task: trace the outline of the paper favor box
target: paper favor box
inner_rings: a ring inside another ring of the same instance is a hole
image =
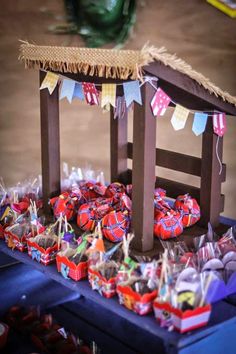
[[[56,243],[53,247],[49,247],[45,249],[37,244],[37,238],[43,236],[39,235],[37,237],[31,238],[27,240],[28,251],[28,255],[34,260],[46,266],[54,262],[55,262],[57,253],[58,251],[58,243]],[[44,237],[48,237],[50,236],[46,236]]]
[[[92,266],[88,268],[88,279],[91,286],[93,290],[97,290],[101,295],[107,298],[110,298],[116,295],[116,277],[113,277],[108,280],[104,277],[101,274],[96,266]]]
[[[117,286],[117,292],[119,299],[120,304],[124,305],[124,306],[130,310],[131,310],[140,315],[145,315],[151,312],[153,306],[153,302],[157,295],[157,291],[155,290],[150,293],[145,293],[147,294],[142,295],[136,292],[132,289],[130,285],[122,285],[122,283],[118,285]]]
[[[174,328],[178,330],[180,333],[184,333],[201,327],[207,325],[211,312],[211,305],[209,304],[202,307],[199,307],[193,310],[182,311],[178,309],[173,308],[172,311],[172,320]]]
[[[32,233],[30,231],[29,233],[24,235],[21,237],[17,236],[19,235],[14,234],[14,230],[12,231],[8,231],[7,228],[4,230],[4,234],[5,240],[9,248],[16,249],[22,252],[26,251],[27,249],[27,239],[31,238],[32,237]]]
[[[66,279],[70,278],[76,281],[78,281],[82,279],[87,277],[88,273],[88,263],[87,261],[81,262],[78,264],[76,264],[72,261],[67,258],[74,254],[74,250],[69,250],[66,252],[59,252],[56,257],[57,269],[62,275]]]
[[[201,327],[207,325],[211,312],[211,304],[204,305],[206,306],[195,308],[197,309],[191,310],[182,311],[179,309],[174,308],[168,303],[161,303],[155,300],[153,304],[154,312],[156,318],[164,328],[164,326],[168,327],[172,325],[177,330],[181,333],[188,332]]]
[[[167,327],[171,325],[172,325],[172,307],[169,303],[165,302],[160,302],[156,300],[154,300],[153,304],[153,308],[155,317],[161,325],[163,327]]]

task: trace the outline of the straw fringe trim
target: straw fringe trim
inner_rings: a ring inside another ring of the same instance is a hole
[[[33,68],[57,71],[63,73],[80,73],[85,75],[109,78],[118,78],[124,80],[129,79],[133,80],[141,78],[141,69],[136,65],[139,60],[140,52],[138,51],[126,51],[97,49],[83,48],[61,47],[56,47],[38,46],[27,43],[23,43],[20,48],[20,52],[19,59],[25,63],[25,68]]]
[[[220,97],[225,101],[236,106],[236,97],[231,96],[228,92],[223,91],[202,74],[196,71],[187,63],[175,55],[169,54],[164,47],[158,48],[153,46],[145,45],[141,51],[127,50],[120,50],[98,49],[84,48],[45,46],[38,46],[24,42],[20,47],[20,52],[19,59],[25,63],[25,68],[33,68],[56,71],[63,73],[80,73],[84,75],[94,76],[117,79],[125,80],[129,79],[134,80],[138,79],[142,80],[142,68],[154,61],[158,61],[169,67],[186,75],[195,81],[216,97]]]
[[[158,48],[151,46],[145,45],[141,51],[141,56],[146,66],[155,60],[162,62],[166,66],[168,66],[175,70],[180,72],[186,75],[195,81],[202,86],[211,93],[212,93],[217,97],[221,97],[223,100],[236,106],[236,97],[232,96],[227,92],[222,90],[217,86],[210,81],[210,80],[200,73],[196,71],[188,64],[183,60],[179,58],[174,54],[169,54],[164,47]]]

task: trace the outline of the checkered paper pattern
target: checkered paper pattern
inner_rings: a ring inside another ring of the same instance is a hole
[[[114,84],[102,84],[102,92],[101,103],[101,107],[104,108],[105,106],[110,104],[111,105],[114,107],[116,106],[116,85]]]
[[[98,105],[99,103],[98,99],[99,95],[99,94],[94,84],[93,83],[89,83],[83,82],[82,85],[83,91],[86,101],[89,105]]]
[[[59,76],[53,73],[49,72],[48,71],[40,87],[40,90],[47,88],[50,94],[51,95],[55,89],[59,79]]]
[[[226,117],[225,113],[216,113],[214,114],[213,115],[213,125],[214,133],[221,137],[223,136],[226,131]]]
[[[171,123],[174,129],[175,130],[177,131],[182,129],[184,128],[190,111],[184,107],[180,105],[177,104],[172,117],[171,119]]]
[[[169,96],[160,88],[158,88],[151,102],[151,106],[152,110],[154,116],[162,116],[165,114],[167,107],[168,107],[171,100]]]

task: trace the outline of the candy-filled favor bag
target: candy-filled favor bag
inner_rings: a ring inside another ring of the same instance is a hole
[[[182,195],[178,196],[174,204],[174,209],[182,214],[182,222],[184,227],[188,227],[193,225],[199,221],[200,217],[200,208],[196,200],[197,199],[192,198],[189,194],[184,194],[186,195]]]

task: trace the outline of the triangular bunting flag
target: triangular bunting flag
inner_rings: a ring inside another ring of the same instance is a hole
[[[102,108],[106,106],[107,104],[111,104],[114,108],[116,104],[116,85],[114,84],[102,84],[102,91],[101,102],[101,106]]]
[[[84,98],[83,88],[82,90],[82,84],[80,83],[76,83],[75,86],[73,96],[73,98],[77,98],[81,100],[84,100],[85,96]]]
[[[127,109],[125,101],[124,96],[120,97],[119,95],[116,99],[116,105],[114,113],[114,119],[118,118],[119,119],[124,117],[127,111]]]
[[[154,117],[155,116],[162,116],[165,114],[167,107],[168,107],[171,100],[169,96],[160,88],[158,88],[151,102],[151,105]]]
[[[72,80],[67,79],[63,79],[63,80],[60,93],[60,100],[64,98],[68,98],[67,99],[71,104],[73,96],[76,82]]]
[[[83,91],[84,95],[87,103],[91,105],[98,105],[99,103],[98,98],[99,94],[94,84],[92,83],[88,83],[84,82],[82,83]]]
[[[214,113],[213,116],[213,125],[214,133],[221,137],[223,136],[226,131],[226,117],[225,113]]]
[[[50,72],[47,72],[47,73],[40,87],[40,90],[47,88],[50,94],[51,95],[56,87],[57,83],[58,83],[59,77],[58,75]]]
[[[198,112],[194,114],[194,119],[193,123],[192,130],[196,136],[200,135],[201,134],[205,131],[208,115],[204,113],[203,113]]]
[[[177,104],[172,117],[171,119],[171,123],[173,127],[176,131],[184,128],[189,114],[189,110],[182,106]]]
[[[135,101],[141,105],[142,105],[141,91],[140,90],[139,81],[132,81],[123,84],[124,95],[126,103],[126,107],[130,106],[130,104],[134,101]]]

